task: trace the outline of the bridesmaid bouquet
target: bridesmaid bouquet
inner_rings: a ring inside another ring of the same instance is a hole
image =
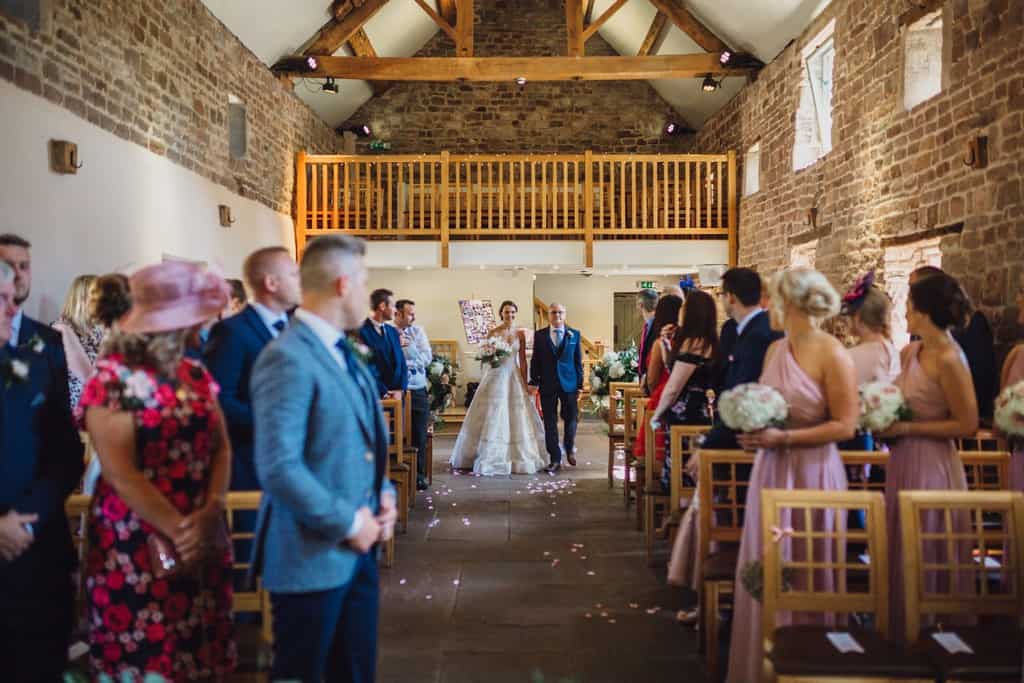
[[[1024,381],[1005,388],[1000,394],[996,401],[994,413],[994,422],[1001,431],[1010,436],[1017,437],[1024,437]]]
[[[502,339],[495,337],[491,337],[482,341],[476,354],[475,359],[480,362],[489,364],[493,369],[499,367],[504,359],[512,355],[512,346]]]
[[[718,400],[718,410],[723,423],[732,430],[745,433],[757,431],[771,427],[784,427],[788,414],[788,405],[780,393],[770,386],[757,383],[745,383],[722,393]]]
[[[893,384],[885,382],[870,382],[859,386],[860,406],[860,412],[859,425],[862,430],[869,433],[882,432],[898,421],[911,419],[911,412],[900,389]]]

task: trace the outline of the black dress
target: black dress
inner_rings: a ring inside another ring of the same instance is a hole
[[[673,362],[681,362],[694,365],[695,369],[670,408],[665,412],[663,421],[667,426],[678,425],[712,425],[712,404],[708,397],[717,382],[717,368],[715,363],[706,357],[690,353],[683,353],[676,356]],[[662,483],[665,488],[669,489],[670,473],[672,465],[670,451],[666,444],[666,456],[662,474]],[[689,480],[689,476],[684,473],[684,486],[695,486],[695,482]],[[666,429],[666,438],[670,430]]]

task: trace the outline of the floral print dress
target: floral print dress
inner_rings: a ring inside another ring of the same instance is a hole
[[[201,571],[157,580],[151,573],[147,538],[156,530],[132,511],[107,482],[100,478],[93,500],[88,531],[89,548],[85,571],[92,663],[99,680],[141,680],[152,672],[172,682],[221,677],[235,668],[236,656],[231,615],[232,595],[230,548],[216,561],[208,561]],[[185,516],[204,504],[217,426],[216,395],[220,389],[200,363],[183,358],[174,379],[163,377],[150,368],[129,368],[115,355],[99,361],[96,372],[85,387],[76,414],[80,422],[89,406],[128,411],[134,415],[137,462],[147,479]]]

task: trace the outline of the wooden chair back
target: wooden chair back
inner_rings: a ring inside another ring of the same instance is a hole
[[[924,615],[1005,615],[1016,619],[1018,627],[1024,625],[1024,542],[1024,493],[1003,491],[900,491],[899,496],[901,528],[890,533],[902,533],[905,573],[906,642],[917,642]],[[1002,549],[1000,561],[990,564],[989,549]]]
[[[889,463],[889,453],[884,451],[852,451],[840,450],[840,455],[844,465],[848,469],[855,469],[862,476],[854,477],[848,476],[848,490],[857,491],[876,491],[884,493],[885,487],[884,476],[880,480],[870,481],[866,471],[869,466],[873,469],[881,468],[884,472]]]
[[[624,434],[625,424],[624,390],[631,387],[638,387],[637,383],[633,382],[609,382],[609,404],[606,419],[610,438],[616,438]]]
[[[381,403],[384,415],[389,438],[389,444],[388,451],[389,455],[394,457],[401,462],[403,452],[404,434],[403,406],[401,401],[397,399],[383,399]]]
[[[968,490],[973,491],[1000,491],[1009,489],[1009,478],[1011,454],[1008,450],[961,450],[959,454],[964,467]]]
[[[628,459],[628,451],[632,446],[643,426],[644,421],[641,411],[645,406],[645,401],[641,388],[637,385],[628,385],[622,389],[623,423],[623,433],[624,445],[627,450],[627,461]]]
[[[254,543],[255,531],[239,531],[236,527],[236,519],[241,511],[254,513],[259,510],[262,497],[262,491],[229,491],[226,499],[225,514],[230,537],[237,548],[237,542],[247,540]],[[236,587],[233,596],[233,612],[260,612],[262,619],[262,636],[265,642],[272,643],[271,607],[268,593],[258,583],[255,590],[241,590]],[[250,558],[235,556],[232,569],[242,574],[250,569]]]
[[[79,568],[76,579],[75,594],[76,615],[84,615],[86,560],[89,548],[88,543],[88,525],[92,496],[87,494],[77,493],[69,496],[65,502],[65,513],[68,520]]]
[[[684,471],[687,463],[697,448],[698,440],[710,430],[710,426],[700,425],[675,425],[669,429],[669,451],[671,456],[670,481],[670,510],[672,515],[676,515],[680,507],[680,501],[685,497],[692,499],[696,494],[694,487],[684,486]]]
[[[761,532],[763,536],[763,599],[762,622],[765,639],[771,641],[777,610],[822,613],[873,613],[879,632],[886,637],[888,628],[889,596],[886,518],[883,494],[875,491],[840,491],[764,489],[761,493]],[[846,546],[852,544],[866,546],[872,562],[866,565],[850,557]],[[866,518],[866,529],[849,529],[845,523],[850,511],[864,511]],[[833,572],[833,590],[824,590],[820,579],[823,572]],[[833,523],[825,527],[819,522],[830,517]]]
[[[962,438],[956,440],[958,450],[963,451],[1004,451],[1008,450],[1006,440],[991,430],[979,430],[976,434],[970,437]]]
[[[411,412],[412,400],[411,391],[408,390],[404,392],[402,404],[403,406],[403,440],[406,445],[413,443],[412,436],[412,410]]]
[[[711,542],[740,542],[745,515],[747,489],[749,485],[749,468],[753,465],[755,453],[738,450],[723,450],[701,449],[697,452],[699,459],[699,483],[698,488],[699,504],[699,558],[707,558]]]

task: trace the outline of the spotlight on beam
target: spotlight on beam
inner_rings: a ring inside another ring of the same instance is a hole
[[[723,66],[729,63],[733,56],[732,52],[728,50],[723,50],[719,56],[719,61]]]
[[[318,68],[318,63],[317,59],[313,56],[309,56],[305,58],[305,63],[309,71],[314,71]]]
[[[702,91],[706,93],[711,93],[715,91],[721,87],[721,81],[716,81],[711,75],[707,75],[704,79],[702,83]]]
[[[317,59],[313,56],[297,56],[283,59],[276,63],[271,69],[275,72],[308,73],[316,71],[319,65]]]
[[[339,93],[339,88],[333,77],[327,77],[326,82],[322,86],[322,91],[326,93],[337,94]]]
[[[685,125],[675,121],[668,121],[664,127],[664,135],[669,136],[684,135],[693,133],[694,131]]]

